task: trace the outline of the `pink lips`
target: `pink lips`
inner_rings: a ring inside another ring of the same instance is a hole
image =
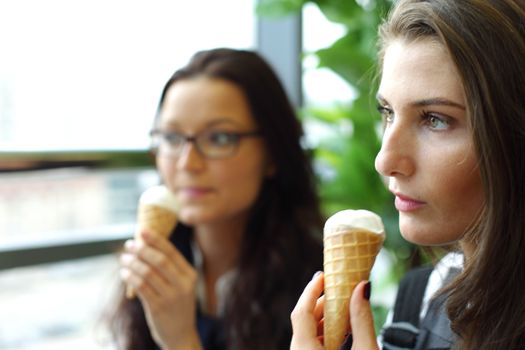
[[[416,200],[409,197],[404,196],[398,193],[395,193],[395,206],[398,211],[403,212],[407,212],[414,211],[424,206],[427,203],[420,201]]]
[[[183,187],[178,190],[179,193],[183,196],[189,199],[197,199],[202,197],[210,193],[212,189],[200,187]]]

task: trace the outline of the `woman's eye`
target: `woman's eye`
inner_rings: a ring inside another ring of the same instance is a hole
[[[450,126],[450,122],[448,118],[434,114],[430,113],[424,113],[424,119],[426,123],[431,129],[436,130],[447,130]]]
[[[377,108],[382,118],[385,123],[389,124],[393,122],[394,116],[393,110],[390,110],[392,109],[380,105],[378,108]]]
[[[174,133],[166,133],[164,136],[165,141],[172,145],[177,145],[181,144],[185,142],[185,138],[181,134],[173,132]]]
[[[234,135],[229,133],[223,132],[213,132],[208,135],[208,141],[212,144],[218,146],[225,146],[231,144],[234,140]]]

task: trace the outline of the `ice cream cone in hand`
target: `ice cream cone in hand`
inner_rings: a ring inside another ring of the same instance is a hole
[[[137,220],[137,227],[135,237],[136,240],[141,240],[139,232],[146,230],[152,233],[161,235],[167,238],[173,230],[177,222],[177,215],[178,205],[175,196],[164,186],[160,185],[151,187],[144,191],[139,200]],[[135,298],[135,293],[134,289],[128,286],[126,292],[127,298]]]
[[[324,292],[325,296],[324,315],[324,346],[326,350],[338,350],[342,344],[349,326],[349,299],[355,287],[360,281],[368,280],[374,261],[382,246],[385,236],[384,228],[381,218],[372,212],[364,210],[343,210],[333,215],[326,221],[324,229]]]

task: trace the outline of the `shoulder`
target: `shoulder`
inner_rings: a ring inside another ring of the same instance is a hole
[[[424,266],[408,271],[400,281],[396,298],[394,308],[389,314],[389,319],[385,325],[378,339],[384,349],[389,349],[412,348],[417,340],[419,332],[420,312],[424,296],[429,278],[433,270],[433,266]]]
[[[459,253],[448,253],[434,266],[423,266],[410,270],[401,280],[399,286],[394,309],[394,316],[405,313],[407,309],[410,309],[410,319],[416,322],[416,318],[412,313],[417,310],[420,319],[424,316],[428,307],[428,303],[432,298],[447,282],[450,278],[452,272],[462,269],[463,263],[463,255]]]

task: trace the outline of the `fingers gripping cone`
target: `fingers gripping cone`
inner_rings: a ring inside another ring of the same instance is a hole
[[[383,224],[380,217],[373,213],[365,210],[344,210],[335,214],[326,221],[324,231],[324,272],[325,276],[324,335],[324,347],[328,350],[338,350],[342,344],[349,326],[349,300],[354,288],[360,281],[368,280],[374,261],[382,246],[385,236]]]
[[[164,186],[153,186],[145,191],[141,196],[139,201],[137,219],[137,228],[135,236],[135,240],[140,240],[139,234],[143,229],[163,236],[168,237],[177,223],[177,214],[178,204],[173,194]],[[129,298],[135,298],[135,290],[128,286],[126,290],[126,296]]]

